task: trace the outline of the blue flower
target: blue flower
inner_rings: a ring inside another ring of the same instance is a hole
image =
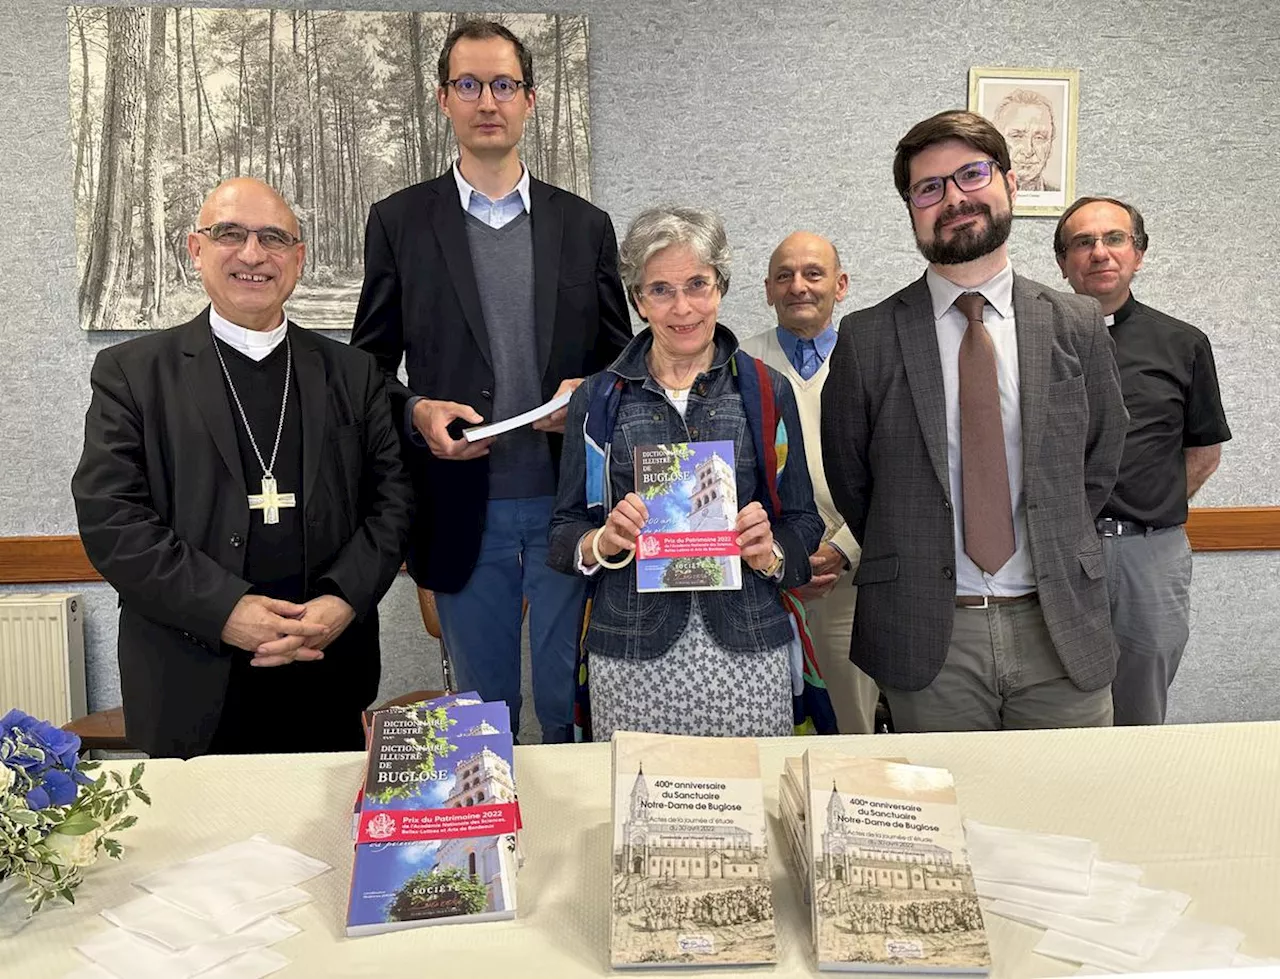
[[[15,708],[9,711],[0,721],[0,737],[16,731],[20,739],[41,748],[47,755],[43,764],[30,758],[11,757],[10,764],[28,770],[35,769],[42,771],[52,766],[55,760],[65,769],[75,769],[81,744],[78,736],[62,730]]]

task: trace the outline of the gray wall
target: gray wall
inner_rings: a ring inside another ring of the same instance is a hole
[[[1277,215],[1280,165],[1273,138],[1280,129],[1279,7],[1265,0],[1079,0],[1070,4],[977,0],[943,6],[929,0],[763,3],[710,0],[666,4],[581,0],[571,9],[589,14],[595,198],[621,228],[648,203],[679,200],[713,206],[727,219],[737,270],[721,318],[744,336],[771,325],[759,287],[772,244],[798,226],[835,238],[854,278],[846,311],[877,300],[921,273],[903,206],[894,193],[889,169],[895,142],[912,123],[941,109],[964,106],[971,64],[1081,68],[1077,191],[1128,197],[1146,212],[1152,245],[1136,287],[1143,300],[1202,326],[1214,341],[1227,411],[1236,436],[1197,504],[1280,505],[1280,414],[1272,375],[1280,353]],[[76,327],[65,8],[33,0],[9,0],[0,41],[0,200],[0,351],[0,535],[73,533],[76,523],[67,485],[79,452],[92,356],[122,335],[87,336]],[[1171,702],[1173,720],[1280,717],[1280,554],[1206,555],[1196,560],[1194,632]],[[439,674],[422,634],[411,587],[401,580],[383,603],[388,694],[427,684]],[[109,588],[86,588],[93,706],[109,704],[117,692],[113,663],[114,605]],[[1011,244],[1017,269],[1046,283],[1061,284],[1051,252],[1053,219],[1018,219]],[[562,3],[525,0],[490,9],[554,11]],[[410,4],[386,0],[345,6],[382,9]]]

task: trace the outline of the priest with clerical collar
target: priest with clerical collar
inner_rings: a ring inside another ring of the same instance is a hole
[[[304,264],[305,249],[297,219],[279,193],[255,179],[224,181],[206,200],[187,245],[211,304],[189,323],[103,349],[93,367],[83,455],[72,482],[82,541],[92,563],[120,595],[119,665],[128,741],[153,756],[359,749],[364,746],[359,714],[376,696],[380,674],[377,604],[401,566],[412,501],[381,373],[370,355],[299,328],[283,311]]]

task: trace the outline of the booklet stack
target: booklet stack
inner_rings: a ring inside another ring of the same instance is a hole
[[[611,901],[611,962],[614,967],[726,966],[777,962],[777,948],[762,788],[756,742],[752,739],[687,737],[617,732],[613,739],[613,855]]]
[[[367,767],[354,822],[355,852],[346,931],[352,937],[432,924],[515,918],[519,815],[508,709],[505,703],[483,703],[472,693],[374,712],[369,718]]]
[[[784,772],[780,797],[793,863],[803,870],[812,918],[814,943],[819,970],[911,974],[988,975],[990,954],[951,776],[946,770],[809,750],[799,768],[792,761]],[[802,776],[803,790],[797,806],[796,786]]]

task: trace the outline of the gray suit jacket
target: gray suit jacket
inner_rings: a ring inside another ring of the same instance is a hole
[[[859,586],[850,659],[879,682],[895,689],[923,690],[941,670],[950,641],[955,607],[955,549],[949,481],[943,378],[929,290],[923,278],[878,304],[843,318],[822,403],[823,457],[833,500],[864,549],[854,582]],[[1116,650],[1111,629],[1103,559],[1094,521],[1114,485],[1128,422],[1111,343],[1096,300],[1057,292],[1015,274],[1013,292],[1019,360],[1023,451],[1023,482],[1030,547],[1041,604],[1050,635],[1072,681],[1084,691],[1104,687],[1115,675]]]

